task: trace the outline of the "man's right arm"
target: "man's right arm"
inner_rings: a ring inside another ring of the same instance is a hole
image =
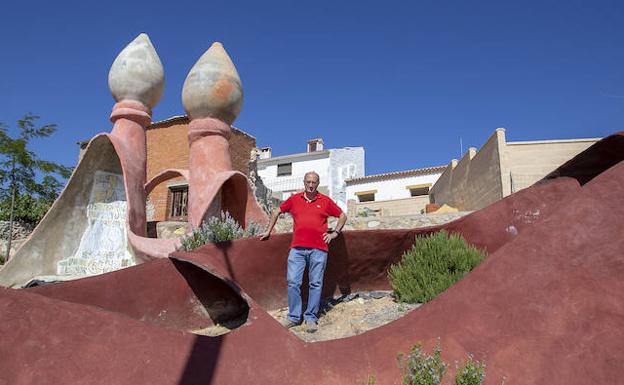
[[[269,239],[271,231],[272,231],[278,219],[281,214],[281,210],[278,208],[276,208],[273,213],[271,217],[268,229],[264,234],[260,236],[260,240],[264,241],[265,240]]]

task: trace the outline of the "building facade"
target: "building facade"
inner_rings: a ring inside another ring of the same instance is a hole
[[[308,142],[307,152],[295,154],[273,157],[269,147],[260,149],[260,158],[257,163],[257,172],[266,187],[273,191],[273,196],[282,201],[297,192],[303,191],[303,179],[306,172],[313,171],[317,172],[320,178],[319,191],[331,197],[345,211],[347,207],[345,180],[355,177],[364,175],[365,171],[364,147],[348,147],[336,149],[325,149],[322,139],[314,139]]]
[[[424,168],[379,174],[353,178],[346,181],[346,192],[349,216],[367,215],[372,212],[379,216],[394,216],[419,214],[429,202],[429,190],[441,175],[446,166],[435,166]]]
[[[479,150],[471,147],[459,161],[452,160],[432,188],[430,194],[431,202],[438,204],[446,204],[464,211],[481,209],[498,200],[535,183],[564,163],[597,142],[601,138],[507,142],[504,128],[498,128]]]

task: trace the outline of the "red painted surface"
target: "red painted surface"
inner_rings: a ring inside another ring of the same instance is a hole
[[[114,105],[110,118],[114,125],[109,137],[117,153],[122,167],[128,207],[128,222],[130,230],[138,236],[146,237],[146,220],[145,203],[146,197],[144,186],[146,179],[146,144],[145,129],[151,121],[150,111],[148,107],[137,101],[125,100]]]
[[[624,279],[624,161],[605,169],[599,167],[589,172],[569,169],[566,175],[586,175],[582,187],[575,179],[563,177],[538,184],[450,224],[423,230],[349,231],[331,244],[326,291],[387,288],[386,269],[413,243],[415,235],[443,229],[462,233],[469,241],[489,251],[489,257],[470,274],[429,303],[390,324],[350,338],[306,344],[274,321],[264,310],[285,304],[285,259],[290,235],[276,236],[265,242],[251,239],[206,246],[191,253],[174,253],[171,257],[179,262],[159,260],[97,277],[26,290],[0,290],[0,384],[69,383],[110,384],[357,384],[374,374],[378,384],[399,384],[401,380],[395,356],[421,340],[429,350],[439,338],[446,362],[463,359],[468,352],[487,362],[486,384],[500,384],[504,375],[507,384],[617,384],[624,375]],[[194,317],[184,302],[195,298],[207,304],[222,297],[233,299],[237,294],[250,306],[246,324],[222,337],[199,336],[183,331],[207,320]],[[170,309],[176,315],[169,324],[157,321],[159,312]],[[601,152],[589,152],[578,157],[601,157]],[[624,147],[608,149],[614,154],[624,154]],[[575,159],[578,164],[593,164],[589,159]]]
[[[209,118],[193,119],[189,125],[189,202],[188,213],[189,223],[195,227],[199,227],[205,218],[210,207],[220,194],[220,210],[228,211],[236,221],[245,227],[249,221],[266,224],[269,219],[257,202],[245,175],[237,171],[233,171],[228,140],[232,130],[228,124],[219,119]]]

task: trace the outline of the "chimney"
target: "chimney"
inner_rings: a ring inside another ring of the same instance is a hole
[[[260,150],[259,159],[266,159],[271,158],[272,152],[271,147],[261,147]]]
[[[308,141],[307,146],[307,152],[323,151],[324,147],[324,143],[322,138],[315,138],[317,139],[312,139]]]

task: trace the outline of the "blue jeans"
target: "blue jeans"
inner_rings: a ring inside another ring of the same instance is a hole
[[[304,320],[314,322],[318,320],[317,314],[319,310],[323,279],[325,269],[327,260],[327,252],[319,249],[296,247],[289,250],[287,276],[288,290],[289,320],[298,323],[301,321],[302,304],[301,293],[301,286],[306,265],[308,265],[309,273],[309,291],[307,308],[304,314]]]

